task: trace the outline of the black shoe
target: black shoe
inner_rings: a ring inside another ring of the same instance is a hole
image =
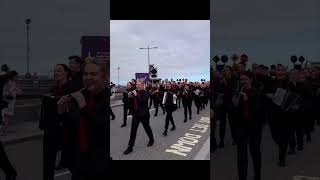
[[[115,116],[113,116],[111,120],[115,120]]]
[[[150,140],[147,145],[147,147],[149,147],[153,146],[154,142],[154,140]]]
[[[166,129],[163,133],[164,136],[167,136],[167,131]]]
[[[285,165],[286,167],[285,162],[279,162],[276,164],[280,167],[285,167]]]
[[[192,119],[190,115],[189,119],[191,120]]]
[[[219,147],[220,148],[224,148],[224,142],[220,142]]]
[[[122,129],[122,127],[126,127],[126,124],[122,124],[121,127]]]
[[[175,124],[171,129],[171,131],[174,131],[176,129]]]
[[[158,114],[154,114],[155,118],[157,115]]]
[[[290,149],[288,152],[288,155],[292,155],[296,154],[295,150],[294,149]]]
[[[187,118],[186,120],[185,118],[183,122],[187,122]]]
[[[165,111],[163,111],[163,114],[165,114]]]
[[[55,170],[61,170],[65,168],[65,166],[63,164],[59,163],[55,168]]]
[[[133,150],[133,148],[129,146],[124,152],[124,155],[126,155],[132,152]]]
[[[298,151],[302,151],[303,149],[303,147],[301,146],[297,148]]]

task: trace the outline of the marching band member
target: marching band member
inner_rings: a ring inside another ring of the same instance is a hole
[[[189,110],[189,119],[192,119],[192,109],[193,93],[191,89],[190,91],[190,88],[188,84],[185,84],[183,88],[183,90],[181,94],[182,102],[184,109],[184,122],[187,122],[187,113]]]
[[[165,121],[165,130],[163,133],[164,136],[167,136],[167,132],[169,125],[169,121],[171,122],[172,126],[171,131],[175,130],[176,128],[173,118],[172,113],[176,110],[177,106],[176,101],[177,97],[172,88],[172,84],[171,83],[167,83],[166,85],[166,89],[163,100],[163,104],[165,105],[165,109],[167,113]]]
[[[235,107],[235,120],[234,125],[236,130],[237,144],[238,170],[239,180],[247,180],[248,156],[248,147],[249,147],[251,155],[253,161],[254,173],[254,180],[261,180],[261,150],[260,150],[262,135],[262,121],[261,114],[264,110],[263,106],[260,101],[263,97],[259,89],[255,89],[252,85],[252,74],[247,72],[240,75],[240,92],[237,92],[233,98],[233,102]]]
[[[133,147],[135,143],[136,136],[138,127],[140,123],[141,122],[149,138],[149,142],[147,146],[149,147],[153,145],[154,144],[154,140],[152,131],[149,120],[150,120],[150,115],[148,105],[149,95],[147,91],[145,90],[144,86],[144,82],[140,80],[137,80],[136,85],[136,90],[132,91],[128,93],[129,98],[133,98],[133,106],[132,117],[133,115],[129,142],[128,147],[124,152],[125,156],[133,151]]]

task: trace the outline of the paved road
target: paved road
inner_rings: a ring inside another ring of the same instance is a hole
[[[42,142],[41,138],[36,140],[28,141],[16,144],[11,145],[7,145],[5,148],[9,157],[10,160],[16,169],[18,173],[18,177],[17,180],[42,180]],[[57,178],[56,176],[56,180],[70,180],[71,178],[70,174],[64,170],[62,171],[56,172]],[[5,179],[1,171],[0,173],[0,179]]]
[[[131,122],[129,117],[128,126],[124,128],[119,128],[122,122],[121,118],[122,106],[121,106],[115,102],[111,104],[118,105],[112,108],[117,117],[116,120],[111,122],[111,143],[111,151],[114,159],[205,159],[209,160],[209,128],[205,132],[201,133],[206,129],[200,129],[196,127],[192,128],[195,124],[205,125],[209,125],[209,109],[207,108],[198,115],[193,114],[193,119],[186,123],[183,123],[182,107],[173,114],[176,121],[177,129],[173,132],[170,131],[167,137],[163,137],[162,134],[165,116],[161,115],[155,118],[152,116],[151,121],[151,125],[153,129],[156,142],[154,146],[150,148],[146,148],[147,138],[146,138],[142,128],[140,125],[136,145],[133,153],[127,156],[123,156],[122,153],[127,144],[129,136]],[[33,138],[26,140],[8,144],[5,147],[8,154],[9,158],[19,173],[18,180],[42,180],[42,140],[41,136],[37,136],[37,138]],[[177,144],[179,138],[183,137],[186,133],[197,135],[197,140],[194,136],[193,139],[195,145],[190,145],[190,152],[184,152],[186,156],[179,155],[172,153],[165,152],[165,150],[170,148],[173,144]],[[33,120],[27,120],[27,116],[25,116],[24,124],[18,123],[16,130],[17,132],[8,134],[6,137],[1,137],[2,141],[9,138],[17,138],[17,136],[26,136],[31,133],[41,133],[37,127],[37,121]],[[63,170],[56,172],[56,180],[70,180],[71,177],[69,171]],[[0,179],[4,179],[4,176],[0,170]],[[189,129],[197,130],[196,132]],[[150,115],[153,115],[153,110]]]
[[[163,136],[162,134],[164,130],[165,117],[162,113],[162,109],[160,107],[158,117],[154,117],[154,109],[150,109],[150,122],[153,132],[155,140],[155,143],[153,147],[146,147],[149,140],[141,124],[139,126],[135,146],[133,152],[127,156],[123,155],[123,151],[126,149],[129,140],[132,116],[128,118],[128,122],[126,127],[120,128],[123,122],[123,106],[118,106],[112,109],[117,118],[111,122],[111,155],[113,159],[118,160],[182,160],[205,159],[209,160],[210,156],[209,149],[210,146],[209,141],[210,127],[209,112],[209,106],[197,116],[194,104],[193,106],[193,115],[192,120],[190,120],[186,123],[183,122],[184,118],[182,105],[178,110],[173,113],[174,120],[177,127],[175,131],[168,131],[168,136]],[[182,142],[187,143],[189,140],[189,144],[182,144]],[[178,146],[179,142],[182,146]],[[169,128],[171,128],[170,124]]]
[[[298,153],[295,155],[288,156],[287,161],[287,167],[283,168],[276,166],[278,151],[272,139],[270,134],[270,130],[266,127],[264,130],[264,136],[263,136],[261,149],[262,153],[262,180],[315,180],[314,177],[318,177],[320,179],[320,129],[319,125],[316,130],[312,136],[313,140],[309,143],[305,143],[304,151]],[[215,153],[211,155],[211,180],[237,180],[237,175],[236,146],[232,146],[232,145],[229,127],[227,129],[227,134],[225,142],[225,149],[220,149]],[[248,180],[253,177],[253,173],[252,160],[249,158]],[[310,177],[305,179],[304,177]]]

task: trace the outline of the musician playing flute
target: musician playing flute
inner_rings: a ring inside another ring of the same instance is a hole
[[[192,117],[192,109],[193,93],[191,89],[190,91],[190,88],[188,84],[185,84],[182,90],[181,97],[182,98],[182,102],[184,109],[184,122],[187,122],[187,115],[189,111],[189,118],[191,121]]]
[[[234,124],[236,132],[237,142],[238,172],[239,180],[247,180],[248,156],[248,147],[249,147],[251,155],[253,161],[254,173],[254,180],[261,180],[261,148],[260,150],[262,135],[262,120],[261,116],[264,111],[263,103],[261,103],[262,95],[259,91],[262,90],[257,89],[252,86],[252,74],[248,72],[240,74],[240,90],[234,95],[233,100],[234,109],[235,111]]]
[[[150,115],[148,105],[149,95],[147,91],[145,90],[144,86],[144,82],[140,80],[137,80],[136,85],[136,90],[128,92],[128,97],[133,99],[133,108],[132,117],[133,115],[129,142],[128,147],[124,152],[125,156],[133,151],[133,147],[135,143],[136,136],[139,124],[141,122],[149,138],[149,141],[147,145],[149,147],[153,145],[154,143],[153,133],[150,124]]]

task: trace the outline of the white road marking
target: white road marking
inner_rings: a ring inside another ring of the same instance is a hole
[[[209,137],[206,141],[201,149],[195,157],[194,160],[205,160],[205,159],[210,152],[210,135]]]
[[[66,175],[71,173],[71,172],[67,170],[67,171],[62,172],[60,173],[56,173],[54,177],[56,178],[62,176]]]
[[[298,176],[294,176],[293,179],[294,180],[320,180],[320,177],[314,177],[302,176],[296,175]]]
[[[179,138],[176,144],[171,145],[170,148],[165,150],[165,152],[176,154],[184,157],[188,155],[187,153],[191,152],[193,147],[198,143],[202,136],[203,135],[195,134],[194,133],[198,133],[202,134],[206,132],[209,128],[209,125],[206,125],[211,123],[210,122],[210,118],[206,117],[201,117],[201,118],[198,123],[195,123],[190,130],[191,131],[193,131],[193,133],[187,133],[186,132],[184,136]],[[209,151],[210,147],[209,141],[208,140],[208,145],[206,144],[208,147],[207,149],[202,149],[204,150],[200,152],[202,153],[205,153],[205,151]],[[202,155],[202,154],[198,156],[197,157],[197,158],[201,158],[205,159],[205,158],[207,154]],[[201,123],[206,123],[208,124],[199,124]],[[191,147],[186,146],[186,145],[190,145]]]

